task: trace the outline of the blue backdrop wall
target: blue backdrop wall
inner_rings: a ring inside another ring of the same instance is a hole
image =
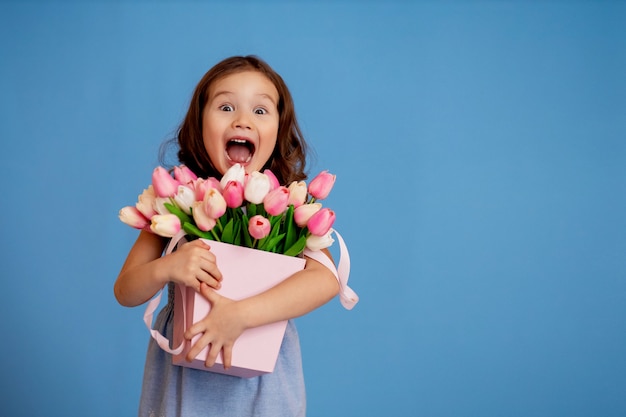
[[[336,225],[346,239],[352,255],[351,285],[362,298],[354,311],[344,311],[336,300],[298,321],[302,341],[310,416],[626,416],[626,2],[614,1],[298,2],[67,2],[18,1],[0,3],[0,163],[4,171],[2,210],[1,391],[0,414],[10,416],[135,416],[148,334],[141,320],[143,308],[127,309],[116,304],[111,288],[136,232],[119,222],[117,211],[134,202],[151,177],[160,143],[171,136],[181,119],[197,80],[217,61],[234,54],[259,54],[278,70],[290,86],[305,135],[317,151],[309,173],[329,169],[339,176],[328,203],[339,215]]]

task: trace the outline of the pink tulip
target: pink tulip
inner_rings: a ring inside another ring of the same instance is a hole
[[[240,182],[236,181],[229,181],[224,188],[223,193],[224,198],[228,207],[232,208],[236,208],[240,207],[243,203],[244,195],[244,190],[243,186]]]
[[[206,192],[204,200],[204,209],[207,215],[212,218],[217,219],[225,213],[227,206],[226,202],[222,194],[216,188],[211,188]]]
[[[279,186],[279,187],[269,192],[266,196],[263,201],[264,207],[268,214],[273,216],[277,216],[285,212],[287,208],[289,199],[289,192],[287,188],[283,186]]]
[[[168,171],[164,167],[159,166],[153,171],[152,178],[152,184],[154,188],[155,194],[159,197],[173,197],[176,195],[180,182],[172,177]]]
[[[205,194],[208,189],[213,188],[212,183],[206,179],[202,178],[198,178],[192,182],[191,187],[194,191],[196,201],[203,201]]]
[[[181,184],[186,185],[194,181],[198,178],[189,168],[184,165],[174,167],[174,178],[180,182]]]
[[[221,185],[220,181],[218,180],[214,177],[209,177],[207,180],[212,188],[214,188],[221,191],[223,187]]]
[[[328,208],[323,208],[316,213],[311,217],[307,223],[307,227],[312,235],[321,236],[327,234],[332,226],[335,220],[335,213]]]
[[[122,222],[134,228],[138,229],[142,229],[148,226],[150,222],[136,207],[129,206],[122,208],[119,212],[119,217]]]
[[[256,239],[262,239],[269,235],[271,229],[271,225],[268,219],[260,215],[254,215],[249,221],[248,230],[251,236]]]
[[[153,215],[157,214],[155,207],[155,201],[156,197],[152,184],[146,189],[144,189],[143,193],[138,197],[138,201],[135,206],[147,219],[150,219]]]
[[[172,214],[166,214],[164,215],[156,215],[152,217],[151,222],[150,229],[156,234],[165,237],[172,237],[181,230],[181,224],[179,219],[176,215]]]
[[[305,204],[295,208],[294,213],[294,220],[299,227],[305,227],[307,224],[310,218],[322,208],[322,203],[308,203],[310,204]]]
[[[294,181],[288,186],[289,194],[289,198],[288,205],[292,205],[296,208],[300,206],[305,203],[307,195],[307,187],[305,181]]]
[[[266,175],[267,175],[270,181],[270,190],[274,190],[281,186],[281,185],[278,180],[274,173],[270,170],[266,169],[262,172]]]
[[[268,176],[259,172],[255,171],[250,173],[249,177],[244,187],[244,196],[247,201],[254,204],[258,204],[262,203],[264,198],[270,190],[270,181]]]
[[[308,189],[309,193],[316,199],[322,199],[326,198],[332,189],[334,185],[336,177],[335,175],[328,173],[328,171],[323,171],[314,178],[310,183]]]
[[[203,231],[210,231],[215,227],[216,223],[216,219],[209,217],[204,209],[204,203],[201,201],[196,201],[192,206],[192,215],[197,227]]]

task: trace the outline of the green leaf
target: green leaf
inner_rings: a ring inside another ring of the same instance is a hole
[[[241,233],[243,238],[243,242],[245,245],[245,247],[251,248],[253,245],[253,240],[248,231],[249,218],[244,214],[242,217]]]
[[[177,206],[173,204],[169,203],[164,203],[165,208],[171,213],[177,216],[180,220],[181,224],[188,223],[193,223],[193,219]]]
[[[282,216],[278,215],[280,216],[270,216],[269,219],[271,227],[274,228],[278,225],[280,226],[280,221],[282,220]]]
[[[215,240],[210,232],[206,232],[202,231],[195,226],[194,224],[188,222],[184,222],[186,223],[183,223],[183,230],[188,234],[211,240]]]
[[[247,205],[247,211],[246,215],[250,218],[256,215],[257,213],[257,206],[254,204],[251,203]]]
[[[234,222],[233,231],[233,244],[238,246],[242,246],[241,220],[237,220]]]
[[[222,242],[229,243],[233,244],[234,240],[234,224],[233,219],[230,219],[224,228],[222,234]]]
[[[263,239],[264,242],[259,246],[259,249],[271,252],[275,252],[276,245],[282,240],[285,235],[284,233],[279,235],[271,237],[269,236]]]
[[[296,230],[297,225],[293,222],[294,210],[294,206],[290,205],[287,210],[285,214],[285,228],[286,238],[284,243],[286,247],[291,247],[296,239]]]
[[[307,236],[305,235],[299,238],[295,243],[284,252],[284,255],[289,256],[296,256],[300,254],[304,249],[306,245],[306,240]]]

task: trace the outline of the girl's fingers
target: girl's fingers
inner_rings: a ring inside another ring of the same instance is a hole
[[[207,261],[205,260],[200,266],[201,269],[205,271],[209,274],[214,277],[215,280],[220,281],[222,280],[222,275],[219,269],[214,261]]]
[[[207,355],[207,357],[205,361],[205,366],[207,367],[211,367],[216,364],[215,363],[217,359],[217,357],[221,349],[221,347],[216,344],[210,344],[209,347],[209,351]]]
[[[232,363],[232,347],[228,347],[224,346],[222,350],[223,360],[224,369],[226,370],[230,368]]]
[[[211,337],[206,333],[199,338],[189,351],[187,355],[187,361],[191,362],[206,346],[210,345],[211,341]],[[192,340],[194,336],[201,332],[194,330],[193,326],[185,332],[185,336],[188,340]]]
[[[200,285],[200,292],[209,302],[212,305],[217,301],[220,296],[212,289],[207,285],[202,285],[202,282]]]

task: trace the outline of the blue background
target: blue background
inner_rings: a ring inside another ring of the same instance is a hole
[[[339,177],[327,204],[338,212],[337,229],[344,235],[353,257],[350,283],[362,299],[353,311],[345,311],[336,300],[298,321],[303,348],[310,416],[625,416],[626,407],[626,3],[606,1],[302,2],[56,2],[1,2],[0,7],[0,164],[4,173],[2,200],[1,395],[1,416],[130,416],[136,413],[148,333],[141,320],[143,308],[127,309],[116,304],[111,287],[137,233],[117,220],[118,209],[133,203],[150,178],[161,142],[171,136],[183,116],[195,84],[209,67],[231,54],[259,54],[288,81],[305,135],[317,152],[309,173],[329,169]]]

